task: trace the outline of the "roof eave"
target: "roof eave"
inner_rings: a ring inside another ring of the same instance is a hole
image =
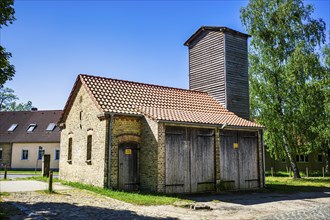
[[[157,120],[157,122],[172,124],[178,124],[191,125],[207,127],[219,127],[219,128],[227,130],[250,130],[257,131],[262,129],[263,131],[264,127],[259,127],[243,126],[239,126],[227,125],[223,128],[221,128],[224,124],[214,124],[204,123],[186,122],[177,121],[163,120]]]

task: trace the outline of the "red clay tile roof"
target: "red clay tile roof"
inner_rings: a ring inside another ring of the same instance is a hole
[[[59,119],[63,111],[61,110],[50,110],[44,111],[18,111],[0,112],[0,142],[13,143],[49,143],[60,142],[60,131],[59,127],[55,127],[53,131],[46,131],[46,129],[50,123],[56,123]],[[31,132],[27,132],[27,129],[30,124],[37,124],[36,128]],[[15,130],[11,132],[8,131],[12,124],[18,124]]]
[[[62,117],[61,122],[65,121],[66,114],[65,113],[72,103],[76,93],[75,88],[82,84],[90,94],[100,112],[106,112],[132,114],[141,114],[156,120],[183,122],[210,124],[227,124],[232,126],[255,127],[263,127],[255,123],[241,118],[226,109],[210,95],[208,93],[188,90],[148,84],[134,82],[87,75],[79,75],[67,103]]]

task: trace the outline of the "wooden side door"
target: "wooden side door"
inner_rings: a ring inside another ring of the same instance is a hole
[[[235,146],[234,145],[237,141],[237,132],[235,131],[221,131],[220,136],[220,179],[221,189],[224,190],[238,189],[239,187],[239,162],[238,164],[239,158],[238,149],[233,147]]]
[[[240,171],[239,169],[240,175],[240,189],[250,189],[257,188],[259,187],[258,154],[258,142],[257,133],[255,132],[240,132],[238,133],[239,155],[239,167],[241,167]]]
[[[200,129],[190,128],[191,144],[191,178],[191,192],[198,192],[215,191],[215,159],[214,154],[215,156],[214,139],[214,129]]]
[[[166,127],[165,154],[166,161],[165,162],[166,171],[165,172],[166,177],[165,180],[166,193],[179,193],[190,192],[190,178],[189,155],[189,144],[187,140],[187,132],[186,128],[178,127]]]
[[[118,188],[122,190],[129,191],[134,191],[139,189],[138,163],[138,154],[137,145],[133,143],[125,143],[119,145],[119,158],[118,163],[119,161],[118,182]]]

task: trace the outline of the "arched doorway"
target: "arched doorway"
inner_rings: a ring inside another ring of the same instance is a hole
[[[135,143],[123,143],[119,145],[119,158],[118,163],[119,161],[118,182],[118,188],[122,190],[129,191],[134,191],[139,189],[139,185],[138,164],[138,153],[137,144]]]

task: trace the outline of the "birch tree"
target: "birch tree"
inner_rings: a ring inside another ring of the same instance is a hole
[[[308,153],[314,149],[321,146],[320,139],[323,135],[321,129],[326,127],[325,121],[329,120],[329,112],[326,106],[326,94],[329,90],[329,86],[324,83],[329,80],[329,71],[321,60],[321,50],[325,42],[325,21],[311,17],[314,9],[311,5],[306,5],[300,0],[250,0],[247,6],[241,9],[241,20],[247,31],[252,37],[249,50],[249,60],[251,111],[256,120],[266,127],[265,140],[268,150],[278,158],[286,158],[292,168],[295,178],[300,178],[295,155],[301,153]]]

